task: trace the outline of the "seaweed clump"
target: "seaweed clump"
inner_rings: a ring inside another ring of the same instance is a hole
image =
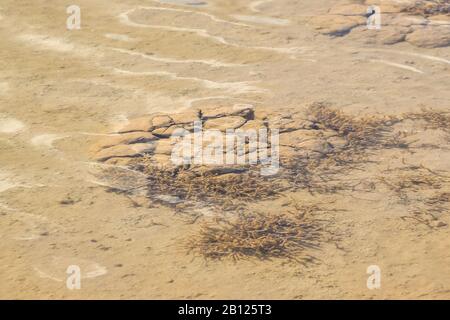
[[[165,195],[177,200],[172,201],[172,205],[178,210],[182,210],[196,206],[197,204],[203,206],[214,206],[224,211],[235,210],[239,208],[244,204],[252,201],[272,198],[276,196],[285,189],[282,184],[262,176],[255,170],[242,169],[238,168],[234,169],[228,168],[223,169],[199,168],[193,169],[181,167],[167,167],[157,166],[150,164],[149,165],[145,158],[139,160],[138,169],[147,176],[147,180],[148,196],[158,202],[158,195]],[[163,204],[168,204],[166,200]]]
[[[307,189],[312,193],[316,192],[323,193],[332,193],[346,189],[350,190],[354,187],[345,183],[340,179],[335,183],[336,177],[349,170],[356,169],[361,165],[367,165],[369,155],[376,150],[392,148],[405,148],[406,146],[398,135],[392,134],[392,126],[402,120],[394,116],[380,118],[375,116],[365,117],[357,117],[348,115],[341,111],[334,109],[323,103],[315,103],[308,108],[307,112],[316,129],[333,133],[333,137],[343,142],[339,148],[330,147],[318,157],[307,158],[285,164],[287,171],[286,177],[296,189]]]
[[[232,220],[228,220],[216,218],[211,222],[204,222],[200,227],[200,231],[191,237],[187,244],[189,251],[193,251],[208,259],[216,259],[229,258],[236,260],[253,257],[263,260],[273,258],[287,258],[296,260],[299,254],[303,252],[305,248],[318,246],[318,240],[320,236],[320,230],[312,218],[312,213],[319,210],[314,206],[306,206],[300,207],[296,205],[296,211],[271,215],[263,214],[259,212],[251,213],[241,213]]]

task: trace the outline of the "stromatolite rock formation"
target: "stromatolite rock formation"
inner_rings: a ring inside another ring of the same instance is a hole
[[[369,43],[376,43],[390,45],[400,42],[406,41],[416,46],[428,48],[444,47],[450,45],[450,4],[448,0],[434,0],[430,1],[424,0],[397,1],[393,0],[366,0],[364,1],[344,1],[331,8],[326,15],[322,15],[312,18],[310,22],[320,33],[334,37],[348,36],[352,39]],[[380,29],[368,29],[367,22],[369,14],[367,9],[371,6],[376,6],[380,8],[380,14],[381,22]]]
[[[344,147],[347,142],[334,131],[321,127],[303,112],[259,112],[251,108],[235,109],[220,108],[197,110],[174,114],[153,114],[132,119],[118,131],[96,142],[91,149],[93,160],[109,164],[127,165],[138,162],[142,158],[156,166],[172,167],[188,165],[192,170],[196,167],[209,167],[211,171],[221,169],[224,173],[228,173],[227,168],[261,164],[262,154],[272,157],[274,155],[281,160],[281,164],[298,161],[304,158],[319,158],[331,151]],[[194,128],[195,123],[200,124],[202,132],[201,148],[196,152],[209,152],[216,162],[208,160],[204,162],[199,162],[193,146],[195,137]],[[188,149],[190,153],[183,163],[174,163],[172,155],[176,152],[175,148],[180,146],[181,139],[185,139],[192,148]],[[227,131],[235,139],[232,145],[227,142]],[[273,148],[275,142],[279,153],[275,155]],[[227,151],[234,159],[227,158]],[[250,159],[256,160],[250,164]]]
[[[280,109],[259,110],[252,107],[238,108],[208,108],[173,114],[151,114],[132,119],[118,131],[95,143],[92,148],[92,158],[99,162],[105,170],[101,174],[102,185],[124,192],[144,191],[147,198],[175,206],[180,210],[207,205],[219,206],[224,210],[233,210],[244,204],[276,196],[287,190],[304,189],[326,192],[341,187],[333,185],[333,176],[351,168],[354,160],[360,161],[368,149],[375,150],[387,144],[391,148],[395,143],[387,133],[393,122],[392,118],[358,117],[345,114],[322,103],[313,104],[292,109]],[[331,189],[327,184],[329,180],[332,184]]]

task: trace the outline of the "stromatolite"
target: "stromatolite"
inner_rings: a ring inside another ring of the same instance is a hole
[[[345,147],[345,142],[338,138],[336,132],[328,129],[321,128],[310,119],[302,112],[296,111],[274,112],[259,112],[251,108],[234,109],[230,108],[192,110],[184,113],[147,115],[132,119],[126,125],[111,136],[106,137],[95,143],[91,149],[93,159],[100,162],[125,165],[143,157],[152,164],[167,167],[174,167],[181,165],[173,162],[172,155],[177,144],[179,145],[181,137],[177,136],[178,129],[189,137],[184,140],[192,144],[191,157],[184,164],[188,163],[193,168],[203,166],[209,167],[213,170],[218,167],[234,167],[238,165],[258,164],[262,156],[270,157],[273,153],[272,142],[277,143],[279,152],[276,156],[283,161],[289,161],[304,157],[321,157],[331,149]],[[194,128],[195,123],[201,125],[202,140],[200,149],[196,151],[193,145],[195,137]],[[203,155],[207,154],[218,161],[211,161],[204,163],[199,162],[195,157],[199,152]],[[232,138],[238,141],[230,147],[227,143],[226,130],[231,130],[236,136]],[[260,135],[266,133],[266,138]]]
[[[428,48],[444,47],[450,45],[450,2],[438,0],[429,1],[423,0],[418,1],[414,0],[405,1],[385,0],[349,1],[348,0],[337,4],[330,9],[327,14],[313,17],[310,22],[315,29],[320,33],[334,37],[347,36],[354,40],[369,43],[376,43],[390,45],[400,42],[406,41],[416,46]],[[376,29],[368,29],[367,24],[371,5],[378,7],[380,20],[380,26]]]

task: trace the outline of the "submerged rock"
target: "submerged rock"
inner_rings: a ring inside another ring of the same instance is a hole
[[[341,37],[350,35],[351,39],[371,44],[376,43],[391,45],[405,41],[419,47],[430,48],[445,47],[450,45],[450,29],[448,25],[450,18],[450,3],[441,1],[409,1],[383,0],[374,1],[370,0],[363,5],[353,3],[349,1],[341,3],[331,8],[327,14],[314,17],[309,21],[320,33],[334,37]],[[381,15],[379,28],[373,30],[366,27],[370,15],[368,11],[371,6],[379,7],[379,12],[372,13]]]
[[[228,129],[236,129],[240,127],[245,124],[246,120],[245,118],[238,116],[224,116],[226,117],[215,118],[207,120],[204,125],[204,129],[213,129],[225,132]]]
[[[213,207],[222,210],[239,210],[249,203],[278,196],[288,190],[307,189],[311,192],[333,192],[341,187],[329,182],[336,175],[342,175],[346,170],[350,170],[372,151],[392,144],[391,138],[398,140],[397,135],[389,135],[392,118],[357,117],[346,114],[323,103],[314,103],[292,109],[267,109],[263,112],[252,108],[244,111],[228,108],[199,110],[197,119],[190,111],[191,119],[203,120],[203,131],[189,132],[184,136],[148,135],[148,132],[134,131],[133,135],[124,132],[122,140],[116,137],[109,142],[100,142],[96,145],[105,146],[94,155],[95,160],[112,165],[98,165],[107,170],[103,184],[122,193],[144,195],[157,203],[173,207],[177,210],[193,212],[196,208]],[[178,123],[184,119],[182,112],[175,117],[158,115],[158,122],[152,122],[153,132],[177,126],[188,126],[189,123]],[[223,130],[239,127],[245,134],[225,135]],[[147,143],[130,143],[140,134],[151,140]],[[179,161],[175,161],[180,145],[182,152]],[[203,135],[211,128],[214,135]],[[155,119],[154,114],[140,118]],[[227,146],[227,138],[231,138],[232,144]],[[268,136],[255,136],[255,133]]]
[[[330,149],[344,147],[346,142],[336,138],[336,132],[320,128],[303,113],[296,110],[280,112],[257,112],[252,108],[235,109],[222,107],[202,110],[194,110],[171,115],[160,114],[143,116],[132,120],[115,135],[102,139],[93,146],[93,159],[103,162],[123,164],[128,162],[122,159],[131,159],[147,155],[147,159],[151,164],[171,167],[176,166],[172,161],[172,154],[177,143],[184,139],[185,143],[192,144],[196,138],[192,133],[194,127],[193,122],[201,120],[203,133],[199,150],[194,150],[191,144],[188,149],[189,154],[184,154],[183,158],[189,164],[194,167],[206,164],[218,172],[229,172],[219,168],[227,167],[234,172],[236,164],[246,164],[272,156],[271,135],[280,134],[276,138],[279,144],[281,158],[314,157],[327,153]],[[229,146],[225,134],[226,130],[237,130],[234,136],[228,137],[233,144]],[[172,137],[177,129],[185,129],[184,136]],[[216,130],[214,135],[205,136],[204,132],[210,130]],[[223,164],[228,161],[235,161],[230,164]],[[238,141],[244,145],[238,146]],[[267,136],[261,138],[262,133]]]
[[[450,45],[450,26],[430,26],[428,27],[424,27],[420,29],[417,29],[406,37],[407,41],[417,46],[426,48],[430,48],[445,47]]]

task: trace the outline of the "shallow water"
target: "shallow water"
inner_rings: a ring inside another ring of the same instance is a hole
[[[73,297],[78,298],[240,298],[244,299],[355,298],[390,298],[417,297],[421,294],[435,296],[449,289],[445,276],[450,273],[449,228],[433,230],[405,218],[409,212],[382,188],[357,189],[377,183],[381,171],[407,164],[449,170],[445,131],[432,135],[421,126],[410,129],[428,137],[411,151],[386,150],[373,156],[363,170],[342,177],[342,186],[355,182],[355,191],[322,195],[300,190],[282,198],[249,204],[251,210],[273,214],[289,209],[289,200],[311,202],[330,207],[330,213],[320,219],[332,221],[324,229],[344,236],[323,241],[319,250],[307,251],[321,262],[306,267],[278,261],[205,262],[186,253],[182,244],[200,226],[166,207],[149,203],[145,189],[139,189],[136,199],[124,192],[138,185],[145,185],[147,177],[125,168],[92,162],[90,150],[100,138],[106,138],[131,120],[154,112],[173,113],[195,109],[255,107],[260,113],[303,109],[312,102],[325,102],[351,115],[364,116],[391,116],[419,110],[423,107],[442,109],[449,105],[449,48],[418,48],[407,42],[385,45],[370,37],[385,32],[354,29],[343,37],[333,37],[320,33],[312,20],[327,13],[337,2],[332,0],[316,1],[207,1],[185,0],[140,1],[116,0],[82,1],[82,29],[74,31],[66,30],[64,9],[49,6],[45,0],[22,0],[19,11],[14,1],[7,1],[0,23],[1,46],[0,105],[0,167],[12,169],[0,171],[0,220],[3,260],[0,270],[0,297],[13,298]],[[366,270],[368,263],[379,263],[389,279],[389,290],[366,290]],[[81,264],[84,290],[68,292],[64,285],[68,264]],[[218,217],[215,209],[203,208],[191,213],[203,219]],[[131,179],[102,174],[107,168],[133,174]],[[159,201],[177,204],[179,199],[160,194]],[[326,16],[323,27],[334,26]],[[450,222],[443,211],[442,221]]]

